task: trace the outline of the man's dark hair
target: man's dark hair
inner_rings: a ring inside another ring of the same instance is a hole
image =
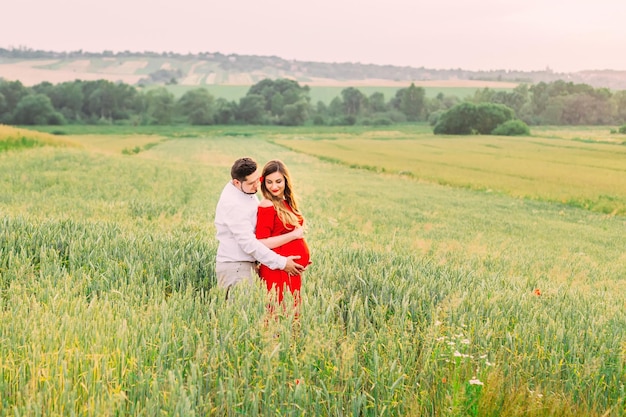
[[[231,169],[231,178],[244,182],[247,176],[253,173],[257,170],[257,164],[252,158],[244,157],[246,158],[241,158],[235,161]]]

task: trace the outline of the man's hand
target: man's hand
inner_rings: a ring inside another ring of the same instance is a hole
[[[302,257],[298,256],[288,256],[287,258],[287,262],[284,269],[283,270],[289,274],[287,275],[300,275],[305,269],[306,268],[299,264],[294,261],[295,259],[299,259]]]

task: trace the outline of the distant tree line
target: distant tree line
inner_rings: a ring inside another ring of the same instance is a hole
[[[204,88],[189,90],[178,99],[163,86],[143,91],[127,84],[103,80],[91,81],[76,81],[52,84],[47,81],[28,88],[18,81],[0,81],[0,123],[22,125],[99,124],[161,125],[178,124],[207,125],[251,124],[266,125],[386,125],[405,122],[428,122],[435,126],[442,121],[452,124],[456,120],[451,114],[470,119],[481,112],[490,113],[486,117],[498,116],[521,121],[529,125],[623,125],[626,121],[626,91],[611,92],[607,89],[561,81],[530,85],[522,84],[510,91],[498,91],[487,88],[476,91],[474,95],[464,100],[441,93],[433,98],[426,97],[425,89],[414,85],[399,89],[388,99],[380,91],[367,95],[353,87],[346,88],[328,104],[323,102],[311,103],[309,87],[289,79],[265,79],[250,87],[244,98],[234,101],[214,97]],[[483,134],[484,127],[469,126],[471,131]]]
[[[424,88],[413,86],[399,90],[391,100],[385,101],[383,93],[375,93],[368,97],[354,87],[345,88],[328,106],[322,102],[312,105],[309,94],[310,88],[288,79],[264,79],[251,87],[244,97],[235,102],[213,97],[205,88],[190,89],[178,99],[164,87],[158,87],[144,91],[123,83],[114,83],[106,80],[88,81],[79,80],[55,84],[44,82],[28,88],[19,81],[0,81],[0,123],[23,125],[102,124],[158,125],[181,124],[204,125],[254,124],[259,125],[287,125],[292,126],[309,124],[328,125],[379,124],[423,120],[426,101]],[[448,106],[454,103],[456,99],[450,98],[449,103],[444,100],[438,100]]]

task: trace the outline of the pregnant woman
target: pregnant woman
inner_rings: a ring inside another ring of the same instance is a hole
[[[296,262],[306,267],[309,263],[310,257],[309,249],[301,233],[297,233],[298,228],[302,232],[304,220],[298,206],[289,172],[284,163],[279,160],[272,160],[265,165],[261,178],[261,188],[264,199],[260,202],[257,215],[256,238],[281,255],[296,255],[301,257]],[[272,270],[261,264],[259,272],[261,279],[265,281],[268,291],[276,291],[277,301],[282,303],[285,287],[294,295],[296,307],[299,303],[299,297],[301,286],[301,275],[290,275],[282,270]],[[285,237],[286,243],[282,243],[280,246],[272,247],[267,244],[267,238],[289,234],[291,232],[292,238]]]

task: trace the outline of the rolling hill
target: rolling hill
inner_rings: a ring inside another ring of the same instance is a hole
[[[572,73],[556,73],[549,69],[529,72],[505,70],[481,71],[471,71],[460,69],[434,69],[353,63],[331,63],[292,61],[273,56],[261,56],[212,53],[190,54],[143,52],[102,53],[37,51],[28,49],[0,49],[0,78],[7,80],[18,80],[28,86],[44,82],[58,83],[77,79],[86,80],[106,79],[115,82],[119,81],[132,85],[155,85],[176,84],[184,86],[213,86],[217,85],[250,86],[266,78],[289,78],[310,86],[373,86],[404,87],[412,81],[417,85],[439,87],[512,88],[521,82],[532,83],[561,80],[617,90],[626,89],[626,71],[588,71]]]

